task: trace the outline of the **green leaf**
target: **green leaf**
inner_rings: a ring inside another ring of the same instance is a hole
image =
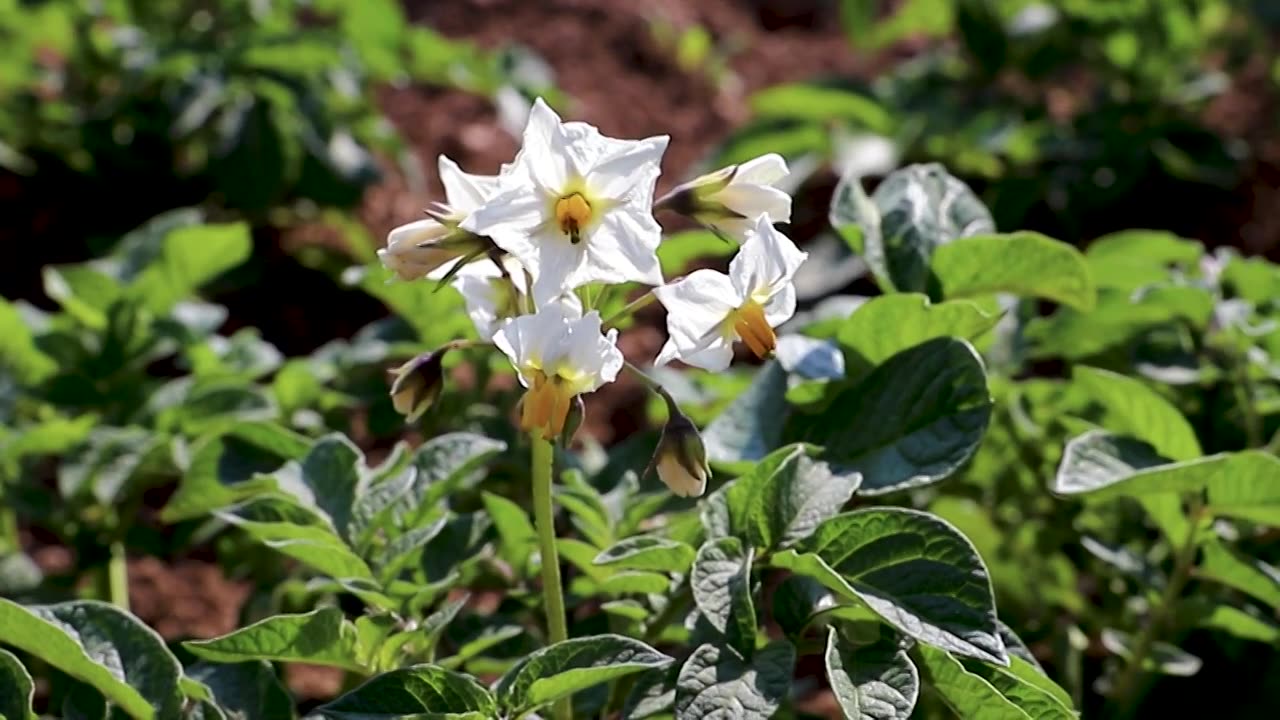
[[[497,709],[493,696],[472,678],[437,666],[422,664],[399,669],[374,677],[353,690],[318,709],[321,714],[335,720],[389,720],[408,716],[427,718],[465,718],[474,713],[477,719],[497,717]]]
[[[896,508],[876,508],[845,513],[828,520],[793,550],[773,556],[773,565],[812,576],[846,599],[868,606],[886,622],[911,638],[967,656],[1006,665],[1009,661],[999,634],[991,585],[985,565],[971,543],[948,523],[925,512]]]
[[[670,717],[674,707],[676,688],[676,679],[680,668],[673,663],[669,668],[646,671],[638,676],[626,700],[621,716],[622,720],[642,720],[655,717]]]
[[[38,348],[32,332],[17,309],[7,301],[0,297],[0,367],[6,370],[20,384],[26,386],[35,386],[55,373],[58,369],[56,361]]]
[[[985,720],[1039,720],[1037,716],[1031,715],[980,675],[971,672],[957,659],[944,650],[922,644],[915,647],[913,653],[925,682],[934,690],[959,718],[981,718]]]
[[[1064,691],[1021,658],[1013,657],[1008,668],[995,667],[972,660],[960,660],[967,671],[984,679],[1003,696],[1011,701],[1032,718],[1050,720],[1075,720],[1076,716],[1069,698]]]
[[[520,572],[527,568],[531,556],[538,548],[538,535],[529,518],[528,511],[512,501],[485,491],[482,496],[485,507],[499,536],[501,557]]]
[[[229,664],[198,663],[186,669],[187,676],[207,686],[219,708],[242,720],[290,720],[294,717],[292,700],[269,663],[258,661]]]
[[[474,329],[464,309],[460,294],[453,292],[439,292],[435,282],[407,282],[398,280],[392,272],[375,262],[348,275],[344,275],[344,279],[354,279],[363,290],[381,301],[415,330],[423,346],[435,347],[456,339],[474,334]]]
[[[750,657],[755,648],[757,631],[757,618],[752,598],[751,575],[753,552],[750,548],[744,549],[741,541],[733,536],[705,542],[699,549],[691,571],[690,580],[694,602],[705,620],[726,639],[727,643],[743,656]]]
[[[1202,452],[1194,430],[1186,419],[1171,403],[1145,383],[1140,380],[1109,371],[1083,366],[1073,368],[1073,385],[1077,386],[1105,408],[1106,416],[1100,423],[1110,430],[1138,438],[1150,444],[1160,455],[1175,460],[1187,460],[1200,457]]]
[[[954,337],[973,340],[995,326],[1000,318],[985,314],[976,304],[966,301],[931,303],[927,296],[915,293],[876,296],[859,306],[840,327],[837,338],[846,355],[846,379],[857,379],[897,353],[935,338]]]
[[[1082,311],[1090,311],[1096,302],[1094,285],[1084,256],[1072,246],[1037,233],[1024,231],[1010,234],[966,237],[938,248],[934,253],[930,267],[944,298],[951,299],[1009,293],[1023,297],[1043,299],[1070,306]]]
[[[540,649],[517,663],[496,683],[495,690],[500,708],[509,715],[516,717],[584,689],[644,670],[664,667],[673,660],[640,641],[617,635],[598,635],[567,640]]]
[[[159,258],[140,272],[129,285],[129,293],[143,300],[147,308],[154,312],[164,312],[222,273],[244,262],[253,248],[247,223],[233,223],[212,225],[197,225],[175,228],[164,236],[162,249]]]
[[[426,515],[436,510],[438,502],[460,486],[493,456],[506,449],[506,443],[473,433],[457,432],[438,436],[421,445],[414,454],[412,465],[417,472],[413,486],[394,506],[403,527],[414,527]]]
[[[366,669],[356,662],[357,637],[354,625],[347,620],[340,609],[329,607],[302,614],[286,614],[270,617],[217,638],[183,642],[184,647],[199,657],[216,662],[234,663],[256,660],[296,662],[337,667],[362,673]]]
[[[703,718],[723,718],[730,707],[734,720],[764,720],[771,719],[789,693],[795,661],[795,648],[787,641],[775,641],[759,651],[749,662],[731,647],[703,644],[694,650],[679,671],[675,700],[676,716],[680,720],[697,720]]]
[[[738,246],[726,242],[714,233],[707,230],[690,230],[671,234],[664,237],[657,250],[657,254],[664,277],[672,277],[680,274],[697,259],[726,257],[736,252]]]
[[[0,649],[0,720],[35,720],[36,716],[32,709],[34,694],[34,683],[29,673],[15,655]]]
[[[1181,238],[1169,232],[1149,230],[1129,230],[1110,234],[1092,241],[1085,251],[1085,258],[1095,283],[1101,288],[1113,288],[1129,292],[1143,286],[1167,281],[1170,276],[1169,265],[1191,267],[1198,263],[1204,252],[1203,246],[1198,242]]]
[[[1260,560],[1246,556],[1215,539],[1202,545],[1202,557],[1194,569],[1196,576],[1220,583],[1244,592],[1265,603],[1274,609],[1280,609],[1280,570]]]
[[[894,355],[852,388],[838,394],[825,412],[804,418],[803,440],[825,447],[820,456],[839,474],[857,472],[863,476],[858,493],[872,495],[930,484],[948,477],[974,454],[990,419],[992,404],[981,359],[968,342],[939,337]]]
[[[88,265],[65,265],[61,266],[45,266],[42,270],[43,290],[48,297],[56,302],[70,315],[86,327],[99,331],[106,330],[108,323],[107,310],[122,298],[123,290],[121,285],[109,275]]]
[[[1235,606],[1209,602],[1187,603],[1192,612],[1197,627],[1221,631],[1242,639],[1280,646],[1280,627],[1273,622]]]
[[[995,232],[995,228],[990,213],[970,188],[938,164],[910,165],[895,171],[879,184],[869,200],[875,211],[857,197],[861,190],[856,178],[845,178],[837,189],[831,212],[831,224],[844,235],[849,225],[856,225],[861,232],[864,256],[884,291],[924,292],[929,290],[931,282],[931,258],[939,248],[959,238]]]
[[[853,123],[861,129],[881,133],[893,132],[894,119],[891,113],[875,100],[852,87],[838,86],[833,83],[806,82],[774,85],[754,93],[750,98],[751,107],[756,118],[767,118],[774,117],[806,120],[827,123],[837,119]]]
[[[672,583],[668,576],[660,573],[641,571],[625,571],[612,574],[600,581],[600,591],[610,595],[637,594],[660,594],[666,592]]]
[[[111,605],[96,601],[73,601],[50,605],[24,607],[0,597],[0,643],[11,645],[88,684],[130,715],[146,720],[175,716],[182,703],[178,685],[182,667],[158,635],[131,615]]]
[[[788,373],[775,361],[769,361],[758,370],[749,387],[735,398],[703,431],[702,436],[709,460],[718,463],[741,463],[759,460],[781,445],[782,423],[788,408],[785,397]]]
[[[758,546],[764,546],[769,529],[767,518],[760,508],[765,504],[764,491],[771,478],[805,451],[802,445],[794,444],[777,449],[753,465],[742,475],[711,494],[703,505],[702,518],[708,537],[712,539],[732,535]]]
[[[366,563],[357,555],[317,517],[314,524],[304,524],[290,520],[275,522],[253,521],[231,512],[217,512],[217,517],[236,526],[266,546],[298,560],[325,575],[340,580],[346,579],[373,580],[373,573]],[[268,503],[256,501],[247,508],[260,507]]]
[[[177,490],[161,512],[161,519],[169,523],[196,518],[275,488],[274,478],[263,474],[277,470],[285,461],[300,459],[308,450],[308,440],[283,426],[265,422],[247,422],[237,424],[224,434],[211,436],[197,445]]]
[[[327,520],[340,537],[349,542],[353,536],[352,514],[356,499],[368,482],[362,471],[364,458],[359,449],[342,434],[332,433],[315,442],[301,462],[289,462],[274,474],[279,488],[303,507],[316,512]]]
[[[624,539],[600,552],[593,560],[594,565],[623,569],[650,570],[678,573],[685,573],[694,559],[695,551],[692,547],[685,543],[661,537],[642,535]]]
[[[162,467],[169,461],[169,438],[150,430],[138,427],[97,427],[90,433],[86,445],[64,459],[58,471],[58,489],[62,497],[69,499],[79,496],[93,497],[101,505],[111,505],[140,491],[156,475],[155,468]]]
[[[815,616],[835,605],[832,593],[825,585],[812,577],[800,574],[790,574],[773,590],[772,597],[771,616],[787,636],[793,638],[800,636]]]
[[[862,476],[856,472],[833,474],[825,463],[816,461],[798,452],[787,457],[777,470],[765,477],[747,510],[747,527],[761,528],[762,536],[757,540],[767,549],[791,546],[809,536],[818,525],[836,515],[850,499],[862,482]]]
[[[825,654],[826,671],[833,693],[847,720],[906,720],[910,717],[919,693],[919,674],[904,650],[899,648],[891,635],[882,634],[880,641],[872,645],[854,647],[842,641],[835,627],[829,629]]]
[[[1201,659],[1169,643],[1157,641],[1151,644],[1141,666],[1144,671],[1179,677],[1190,677],[1198,673],[1203,664]],[[1101,644],[1110,652],[1126,660],[1131,660],[1133,639],[1127,634],[1107,627],[1100,635]]]

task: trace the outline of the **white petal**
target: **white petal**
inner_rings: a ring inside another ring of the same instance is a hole
[[[661,159],[669,142],[669,137],[664,135],[651,137],[638,141],[624,141],[609,155],[600,159],[585,177],[594,192],[619,202],[630,204],[648,211],[652,206],[654,186],[659,175]]]
[[[765,185],[775,185],[790,174],[789,170],[784,159],[776,153],[769,153],[746,162],[739,165],[732,179],[730,184],[739,184],[743,183]]]
[[[438,159],[438,169],[440,178],[444,186],[448,203],[451,208],[462,213],[469,213],[481,206],[490,198],[499,192],[499,177],[476,175],[464,173],[455,161],[441,154]]]
[[[536,305],[541,305],[569,292],[588,281],[579,281],[580,271],[586,260],[588,244],[585,240],[575,245],[558,231],[549,230],[536,233],[531,239],[534,256],[532,262],[525,262],[534,278],[532,293]]]
[[[471,213],[461,224],[462,229],[480,235],[489,237],[502,249],[510,253],[530,268],[531,272],[536,272],[536,250],[529,235],[546,222],[549,211],[549,203],[534,190],[517,188],[502,193]]]
[[[513,173],[520,174],[544,188],[556,192],[562,189],[573,172],[569,158],[564,149],[568,142],[561,119],[541,98],[537,98],[531,110],[522,138],[522,147],[515,160]]]
[[[688,365],[705,369],[714,372],[720,372],[728,368],[732,362],[734,354],[731,342],[721,335],[717,334],[706,342],[704,347],[699,347],[680,357],[681,361]]]
[[[727,276],[714,270],[700,269],[672,283],[655,288],[653,293],[666,309],[669,334],[685,347],[689,347],[725,320],[729,313],[741,305],[742,299]]]
[[[769,214],[774,222],[790,222],[792,206],[792,197],[779,189],[765,185],[745,184],[730,184],[717,193],[713,194],[711,198],[718,201],[731,210],[753,221],[761,214]]]
[[[599,225],[586,236],[581,244],[586,250],[586,260],[571,279],[571,286],[576,287],[595,281],[614,283],[633,281],[656,285],[662,282],[661,267],[655,252],[661,240],[661,229],[647,212],[638,212],[624,206],[607,211]]]
[[[808,255],[799,250],[791,240],[774,228],[770,216],[762,215],[758,219],[754,228],[750,229],[739,252],[730,263],[729,274],[737,291],[744,297],[770,297],[791,282],[794,275]]]
[[[471,275],[460,275],[451,284],[462,294],[466,307],[466,311],[482,341],[491,341],[497,326],[498,294],[492,279]]]
[[[398,226],[389,232],[387,240],[387,249],[392,252],[400,252],[423,243],[438,239],[448,233],[448,228],[430,217]]]
[[[771,327],[777,327],[788,320],[795,314],[797,299],[795,288],[792,283],[788,282],[780,288],[775,289],[774,293],[763,306],[766,320]]]
[[[577,393],[592,392],[604,384],[615,380],[623,365],[623,356],[616,346],[617,330],[612,330],[606,335],[601,334],[601,317],[594,310],[571,324],[564,362],[572,369],[585,375],[573,386]]]

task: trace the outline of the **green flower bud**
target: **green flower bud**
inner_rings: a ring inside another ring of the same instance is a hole
[[[698,497],[704,494],[711,473],[708,465],[705,447],[697,428],[691,420],[681,412],[670,397],[663,393],[669,409],[669,419],[664,427],[654,456],[650,465],[655,468],[659,477],[674,494],[683,497]]]
[[[394,378],[390,390],[393,406],[398,413],[404,415],[407,423],[416,422],[436,401],[443,390],[444,380],[442,360],[452,346],[446,346],[439,349],[418,355],[397,368],[388,371]]]

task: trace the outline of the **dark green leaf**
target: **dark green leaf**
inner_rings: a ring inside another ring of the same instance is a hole
[[[366,670],[356,661],[357,631],[338,608],[322,608],[309,613],[276,615],[214,639],[186,641],[183,645],[194,654],[205,659],[222,663],[238,663],[253,660],[299,662],[337,667],[358,672]]]
[[[845,598],[868,606],[883,619],[910,637],[957,653],[1002,664],[1009,662],[998,632],[991,584],[984,564],[970,542],[953,527],[938,517],[914,510],[879,508],[841,514],[821,524],[813,535],[791,550],[772,557],[772,564],[812,576]]]
[[[705,620],[724,637],[727,643],[745,657],[750,657],[754,650],[757,631],[757,619],[752,598],[751,571],[753,552],[751,548],[744,549],[741,541],[733,536],[704,543],[698,551],[692,569],[690,579],[695,604]]]
[[[896,354],[854,387],[838,394],[824,413],[805,418],[804,439],[825,448],[820,456],[840,474],[861,473],[860,494],[876,494],[929,484],[948,477],[974,454],[990,419],[992,404],[981,359],[968,342],[940,337]]]
[[[31,708],[34,695],[34,683],[28,672],[15,655],[0,649],[0,720],[35,720],[35,714]]]
[[[704,429],[702,436],[709,460],[718,463],[739,463],[760,460],[781,444],[782,422],[787,413],[786,393],[787,373],[776,361],[770,361],[760,368],[748,389],[739,395]]]
[[[882,634],[880,641],[873,645],[854,647],[844,642],[835,628],[830,628],[828,634],[825,658],[827,675],[833,692],[847,720],[906,720],[911,716],[919,691],[919,675],[914,665],[890,635]]]
[[[676,689],[676,680],[679,669],[674,663],[669,668],[649,670],[639,675],[628,696],[622,712],[622,720],[643,720],[654,717],[670,715],[674,708]]]
[[[1036,716],[1030,715],[980,675],[968,671],[958,659],[941,649],[922,644],[915,647],[913,653],[925,682],[934,690],[959,718],[982,718],[986,720],[1039,720]]]
[[[470,677],[432,665],[416,665],[396,670],[374,677],[350,692],[319,708],[321,714],[335,720],[388,720],[409,716],[421,718],[468,718],[491,718],[497,716],[495,701],[490,692]]]
[[[1280,570],[1260,560],[1246,556],[1213,539],[1202,546],[1202,558],[1193,571],[1200,577],[1218,582],[1246,593],[1276,609],[1280,609]]]
[[[681,668],[678,676],[675,703],[677,720],[732,717],[736,720],[766,720],[773,716],[789,693],[795,661],[795,648],[787,641],[775,641],[759,651],[749,662],[730,647],[704,644],[696,648]]]
[[[300,522],[292,518],[284,521],[251,521],[239,514],[220,511],[216,516],[227,522],[235,525],[266,546],[296,559],[324,574],[339,580],[351,579],[372,581],[373,575],[367,564],[348,547],[327,525],[327,521],[315,517],[312,523]],[[246,508],[252,509],[267,504],[262,501],[256,501]]]
[[[235,718],[246,720],[290,720],[294,717],[292,700],[269,663],[259,661],[229,664],[199,663],[186,669],[187,676],[204,684],[211,692],[214,700],[220,708],[233,714]]]
[[[343,434],[333,433],[316,441],[301,462],[290,462],[274,474],[281,491],[289,495],[305,508],[315,511],[327,520],[338,535],[349,542],[352,537],[352,512],[355,501],[367,482],[363,472],[363,454]]]
[[[464,482],[493,456],[507,448],[505,443],[479,435],[459,432],[446,434],[433,438],[418,448],[414,455],[413,466],[418,471],[413,487],[396,505],[403,526],[410,527],[417,525],[420,518],[437,509],[437,503]]]
[[[0,643],[13,645],[93,687],[123,710],[138,718],[146,719],[171,717],[177,713],[182,699],[178,686],[182,668],[159,636],[131,615],[113,606],[98,601],[73,601],[50,605],[24,607],[0,598]]]
[[[897,353],[931,339],[942,337],[976,338],[995,326],[1000,318],[985,313],[974,303],[966,301],[931,303],[927,296],[915,293],[884,295],[872,298],[858,307],[840,327],[837,338],[846,355],[846,378],[857,379]]]
[[[799,574],[794,574],[787,577],[773,592],[771,614],[774,620],[789,637],[795,637],[801,634],[808,625],[812,618],[822,611],[836,604],[831,591],[823,584],[811,577]]]
[[[161,519],[171,523],[198,517],[275,488],[275,480],[266,474],[277,469],[286,461],[302,458],[309,447],[305,438],[279,425],[263,422],[247,422],[237,424],[224,434],[211,437],[198,444],[177,491],[162,510]]]
[[[695,550],[685,543],[656,536],[634,536],[622,540],[599,553],[594,559],[594,564],[619,569],[654,570],[685,574],[694,558]]]
[[[495,690],[500,708],[515,717],[587,688],[644,670],[665,667],[672,659],[640,641],[617,635],[599,635],[567,640],[538,650],[516,664],[496,683]]]
[[[1037,233],[1024,231],[1005,235],[986,235],[966,237],[938,248],[933,255],[930,269],[945,299],[985,296],[1000,292],[1057,302],[1084,311],[1091,310],[1095,304],[1095,290],[1088,266],[1082,254],[1072,246]]]

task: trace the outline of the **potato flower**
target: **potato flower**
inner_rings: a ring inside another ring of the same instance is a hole
[[[655,362],[659,366],[677,358],[688,364],[715,371],[727,368],[732,360],[732,342],[742,340],[756,357],[764,358],[776,348],[775,328],[795,313],[796,297],[792,279],[807,255],[773,227],[773,218],[762,214],[747,234],[739,252],[731,262],[728,275],[709,269],[698,270],[679,280],[655,289],[654,293],[666,308],[669,337]]]
[[[520,316],[504,321],[493,337],[493,342],[511,360],[526,391],[522,401],[520,425],[523,430],[537,433],[548,441],[561,435],[574,397],[589,392],[615,380],[624,363],[622,354],[615,345],[617,329],[601,334],[601,317],[594,311],[583,316],[579,308],[564,302],[551,302],[541,306],[535,314]]]
[[[658,201],[657,206],[689,216],[706,225],[742,239],[763,213],[769,215],[774,222],[790,222],[793,199],[788,194],[775,186],[790,174],[785,161],[779,154],[770,153],[741,164],[730,166],[699,177],[679,186]]]
[[[534,278],[533,295],[538,305],[590,282],[616,283],[634,281],[655,285],[663,282],[656,253],[662,230],[652,216],[653,192],[669,137],[657,136],[635,141],[606,138],[595,127],[581,122],[565,123],[539,98],[533,106],[523,136],[523,145],[513,164],[501,174],[502,192],[469,216],[461,226],[475,234],[491,237],[494,243],[520,260]]]
[[[399,278],[406,281],[420,279],[455,261],[464,263],[484,254],[491,245],[488,240],[458,226],[499,189],[498,177],[467,174],[450,158],[441,155],[438,160],[438,171],[446,192],[447,203],[437,203],[428,211],[429,217],[397,227],[389,233],[386,247],[378,251],[378,255],[385,266],[395,272]]]
[[[495,332],[504,320],[518,316],[531,307],[528,297],[528,276],[520,262],[508,255],[501,258],[501,265],[490,259],[482,259],[468,265],[457,272],[451,284],[463,297],[467,312],[481,340],[491,342]],[[567,304],[579,314],[583,311],[580,300],[574,293],[566,293],[556,301]]]

